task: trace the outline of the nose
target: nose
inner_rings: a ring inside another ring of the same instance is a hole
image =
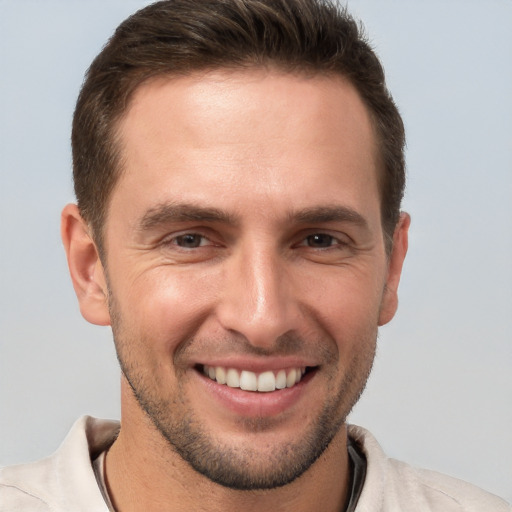
[[[297,329],[301,317],[298,299],[294,293],[292,270],[289,263],[275,250],[252,247],[233,255],[225,269],[222,297],[217,308],[218,318],[223,328],[243,336],[250,345],[265,350],[269,350],[276,346],[276,340],[286,334],[290,334]]]

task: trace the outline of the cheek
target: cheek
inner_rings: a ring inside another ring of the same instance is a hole
[[[318,281],[318,285],[307,291],[309,307],[315,310],[315,315],[329,332],[334,339],[346,342],[375,330],[377,326],[384,284],[374,275],[347,269],[338,269],[337,273],[331,272],[329,277]]]
[[[163,266],[144,273],[124,288],[124,299],[119,306],[123,321],[123,328],[129,328],[132,333],[138,333],[140,339],[151,341],[152,349],[165,352],[174,350],[177,344],[188,337],[192,336],[200,323],[206,317],[211,306],[215,301],[217,287],[213,286],[211,276],[207,278],[204,273],[198,272],[181,271],[171,266]],[[121,291],[116,296],[123,296]]]

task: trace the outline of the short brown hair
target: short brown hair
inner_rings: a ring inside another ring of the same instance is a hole
[[[383,68],[359,26],[345,10],[326,0],[164,0],[143,8],[123,22],[88,69],[75,109],[72,134],[73,170],[75,192],[81,215],[91,227],[100,252],[103,246],[102,233],[110,196],[121,171],[121,164],[116,134],[117,125],[127,108],[134,90],[145,81],[159,75],[185,75],[195,71],[223,68],[241,68],[272,65],[289,72],[342,75],[354,85],[369,110],[377,137],[382,173],[380,181],[382,224],[389,243],[400,214],[400,206],[405,186],[404,129],[400,115],[386,87]]]

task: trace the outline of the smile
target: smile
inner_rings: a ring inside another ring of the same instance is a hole
[[[306,372],[306,367],[297,368],[283,369],[276,372],[270,370],[259,373],[246,370],[238,370],[234,368],[216,367],[203,365],[202,371],[206,376],[220,384],[233,388],[239,388],[246,391],[267,392],[272,392],[281,389],[290,388],[299,383]]]

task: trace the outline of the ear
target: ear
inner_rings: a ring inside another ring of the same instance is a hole
[[[110,325],[110,317],[108,307],[108,296],[105,275],[96,245],[90,235],[88,226],[79,213],[77,205],[69,204],[62,210],[61,221],[61,235],[67,257],[68,265],[74,289],[78,299],[82,316],[91,323],[99,325]]]
[[[408,232],[411,220],[407,213],[401,213],[400,218],[393,235],[393,247],[388,262],[388,272],[379,315],[379,320],[378,325],[381,326],[389,322],[394,316],[398,307],[398,288],[404,260],[408,249]]]

